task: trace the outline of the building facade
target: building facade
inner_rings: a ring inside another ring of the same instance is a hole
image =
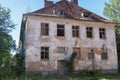
[[[72,53],[77,53],[77,55],[74,60],[74,70],[76,71],[91,70],[101,70],[102,72],[109,73],[116,73],[118,69],[117,53],[116,48],[115,30],[114,25],[115,27],[115,22],[107,20],[89,11],[78,6],[78,1],[76,0],[66,1],[68,0],[62,0],[56,3],[54,3],[51,1],[44,0],[45,2],[45,7],[36,11],[24,14],[23,17],[21,28],[20,39],[20,47],[22,51],[25,55],[25,66],[26,72],[37,72],[48,73],[52,73],[56,72],[62,74],[65,72],[65,60],[69,60],[69,59]]]

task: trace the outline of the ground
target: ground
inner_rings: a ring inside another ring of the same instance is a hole
[[[102,75],[94,75],[96,76],[90,75],[82,75],[84,74],[81,75],[77,74],[77,75],[63,76],[54,75],[54,76],[45,75],[41,75],[35,74],[36,75],[26,76],[28,77],[22,76],[18,78],[14,78],[2,79],[5,80],[120,80],[120,74],[116,74]]]

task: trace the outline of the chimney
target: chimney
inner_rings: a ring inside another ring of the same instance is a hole
[[[71,2],[77,5],[78,5],[78,0],[71,0]]]
[[[53,4],[53,1],[44,0],[44,7],[48,6],[49,5]]]

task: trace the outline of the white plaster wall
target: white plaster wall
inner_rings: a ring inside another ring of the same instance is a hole
[[[75,47],[75,41],[78,41],[77,47],[87,47],[85,48],[94,47],[101,48],[103,44],[106,44],[107,48],[109,48],[113,51],[109,52],[108,50],[108,60],[103,61],[102,59],[101,61],[101,56],[96,54],[95,53],[96,64],[101,66],[105,69],[117,69],[117,58],[116,45],[114,29],[113,24],[102,23],[92,22],[79,21],[66,19],[57,18],[41,17],[29,17],[27,21],[28,27],[27,25],[27,29],[31,28],[31,30],[26,34],[27,36],[26,43],[27,41],[26,56],[26,62],[39,62],[41,61],[40,56],[40,50],[41,46],[48,46],[50,51],[49,54],[49,61],[52,62],[53,60],[56,61],[55,66],[56,69],[57,65],[57,60],[64,60],[66,57],[69,58],[73,51],[73,47]],[[40,25],[42,22],[49,23],[49,36],[41,36],[40,31],[41,31],[40,27],[42,26]],[[65,26],[65,37],[57,37],[57,24],[64,24]],[[85,60],[79,60],[79,66],[75,68],[78,69],[83,69],[87,66],[91,65],[92,63],[91,61],[86,58]],[[73,38],[72,35],[72,25],[78,25],[80,30],[79,29],[80,34],[80,38]],[[89,27],[87,26],[93,27],[93,36],[95,36],[91,39],[86,38],[86,27]],[[101,28],[101,27],[106,29],[106,36],[107,38],[105,40],[101,39],[99,39],[99,28]],[[57,47],[58,47],[66,47],[67,50],[66,53],[56,53],[53,51],[57,49]],[[47,42],[42,42],[39,40],[45,38],[43,39],[47,39],[51,40]]]

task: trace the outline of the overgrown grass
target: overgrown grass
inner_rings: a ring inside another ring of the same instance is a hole
[[[9,77],[5,79],[2,80],[120,80],[120,74],[114,74],[110,75],[112,74],[106,75],[100,75],[96,76],[90,75],[79,74],[75,75],[64,76],[54,75],[50,76],[52,75],[45,75],[37,74],[33,74],[35,75],[30,75],[25,77],[24,75],[18,77],[14,76],[15,77]]]

